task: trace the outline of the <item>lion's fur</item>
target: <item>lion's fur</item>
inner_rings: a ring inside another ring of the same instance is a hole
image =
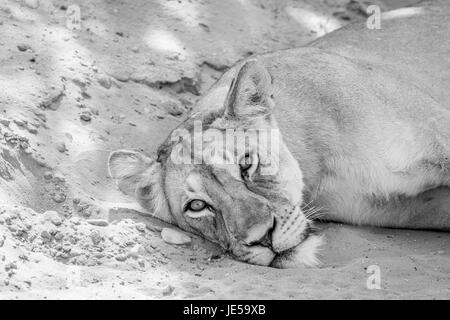
[[[241,260],[253,263],[286,267],[301,263],[311,265],[317,263],[315,254],[322,241],[317,235],[306,236],[310,222],[302,207],[306,203],[322,208],[325,219],[343,222],[392,227],[450,230],[450,21],[448,17],[450,6],[418,8],[389,13],[381,24],[381,30],[370,30],[363,24],[353,24],[323,37],[306,47],[279,51],[254,57],[238,63],[228,71],[223,76],[198,103],[190,116],[179,128],[192,133],[194,120],[202,119],[209,129],[224,130],[228,128],[279,128],[281,132],[279,171],[272,176],[241,181],[236,166],[192,165],[177,165],[170,159],[178,143],[169,139],[160,149],[158,161],[146,160],[132,170],[122,163],[127,156],[122,150],[112,155],[111,174],[123,184],[136,183],[138,199],[145,205],[159,211],[158,216],[188,231],[198,233],[221,244]],[[218,212],[196,219],[186,218],[181,209],[185,201],[198,196],[218,206]],[[257,244],[266,232],[271,232],[272,249]],[[146,203],[141,199],[143,189],[152,195]],[[133,164],[138,157],[130,152]],[[155,198],[159,200],[157,207],[151,203]],[[274,254],[287,251],[284,257]]]

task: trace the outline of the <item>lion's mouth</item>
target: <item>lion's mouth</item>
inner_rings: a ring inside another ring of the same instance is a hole
[[[294,268],[302,266],[306,266],[311,267],[317,266],[320,262],[317,256],[320,247],[323,243],[323,236],[318,235],[317,231],[310,231],[303,239],[299,244],[295,246],[276,254],[274,258],[269,265],[269,266],[277,268]]]
[[[286,232],[283,237],[278,236],[279,242],[274,245],[273,240],[273,233],[250,246],[240,241],[235,242],[231,246],[227,248],[229,252],[239,260],[252,264],[281,268],[287,268],[298,267],[302,265],[313,266],[318,264],[318,259],[316,258],[317,248],[322,244],[321,236],[318,235],[319,230],[314,225],[312,221],[304,218],[302,223],[297,225],[296,232]]]
[[[272,235],[272,240],[271,247],[276,254],[280,254],[298,246],[304,241],[312,234],[317,232],[317,230],[314,226],[312,220],[304,219],[290,230],[290,227],[280,228],[280,235]]]
[[[274,251],[276,255],[276,257],[280,256],[284,256],[288,255],[298,246],[303,242],[307,240],[310,236],[310,235],[315,233],[316,231],[316,229],[312,227],[312,223],[308,222],[307,226],[303,232],[302,231],[301,236],[296,243],[289,248],[281,251],[279,252]]]
[[[318,248],[322,243],[322,238],[319,234],[319,230],[314,225],[312,221],[308,221],[307,225],[296,244],[280,252],[274,252],[275,256],[269,265],[269,266],[279,268],[284,268],[297,267],[301,265],[313,266],[318,264],[319,262],[316,256]]]

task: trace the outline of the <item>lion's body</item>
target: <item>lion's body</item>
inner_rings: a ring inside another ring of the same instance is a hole
[[[450,18],[450,6],[392,12],[403,17],[381,21],[381,30],[370,30],[363,24],[351,25],[326,36],[306,47],[259,55],[238,63],[225,73],[222,77],[197,104],[189,116],[160,147],[157,158],[153,160],[135,151],[120,150],[110,154],[109,165],[111,174],[119,183],[120,189],[134,194],[140,203],[158,217],[220,244],[240,260],[255,264],[288,267],[300,264],[315,265],[317,261],[315,254],[322,241],[311,226],[317,208],[321,209],[325,219],[356,224],[390,227],[450,230]],[[279,128],[281,135],[279,153],[268,154],[260,151],[261,140],[251,138],[240,146],[223,144],[223,137],[228,141],[239,141],[238,130],[267,132]],[[200,162],[190,162],[192,141],[201,148]],[[236,161],[224,165],[219,161],[223,155],[236,155]],[[263,173],[266,163],[275,163],[278,170]],[[196,140],[196,124],[201,121],[201,140]]]
[[[424,204],[424,200],[430,199],[430,192],[424,196],[422,192],[443,186],[450,186],[450,20],[447,13],[436,10],[427,9],[410,17],[382,21],[382,30],[370,30],[363,24],[351,25],[321,38],[308,47],[285,50],[259,56],[257,60],[265,66],[273,78],[275,110],[275,117],[287,146],[299,163],[304,178],[306,196],[325,211],[327,219],[358,224],[413,228],[450,229],[450,189],[439,189],[432,201]],[[227,85],[238,66],[229,71],[210,93],[214,98],[214,90]],[[209,108],[211,99],[207,98]]]

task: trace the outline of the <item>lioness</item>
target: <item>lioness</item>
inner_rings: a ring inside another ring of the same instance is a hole
[[[354,224],[401,228],[450,230],[450,21],[448,8],[424,7],[390,13],[388,20],[381,20],[381,30],[370,30],[363,24],[353,24],[320,38],[308,46],[255,56],[233,65],[198,103],[190,115],[177,129],[195,136],[195,121],[201,121],[202,131],[215,130],[213,136],[238,134],[236,129],[282,131],[276,153],[259,152],[261,140],[250,138],[245,140],[244,147],[220,143],[209,136],[200,139],[210,158],[234,155],[237,161],[229,163],[199,161],[191,163],[184,161],[183,150],[191,155],[190,140],[173,134],[160,146],[155,159],[134,151],[120,150],[113,152],[109,159],[110,173],[124,192],[134,194],[139,202],[156,216],[181,228],[218,243],[238,259],[253,264],[281,267],[317,264],[316,252],[322,241],[310,222],[320,209],[322,219]],[[276,171],[263,173],[262,163],[275,166]]]

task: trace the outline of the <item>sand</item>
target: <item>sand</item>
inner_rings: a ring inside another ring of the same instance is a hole
[[[151,154],[173,128],[181,122],[195,102],[223,72],[237,60],[247,55],[302,45],[349,22],[365,19],[358,6],[346,0],[301,1],[254,0],[250,1],[100,1],[2,0],[0,4],[0,162],[0,299],[115,299],[119,298],[136,299],[267,299],[446,298],[450,297],[450,235],[446,233],[368,228],[323,223],[319,225],[326,238],[321,254],[321,267],[282,270],[245,264],[234,260],[219,248],[192,235],[189,243],[178,245],[166,243],[161,237],[161,230],[170,226],[151,218],[129,198],[119,192],[107,173],[106,160],[110,151],[120,148],[137,148]],[[81,10],[81,30],[71,30],[66,27],[71,4],[77,4]],[[389,0],[380,4],[386,9],[418,2]],[[369,277],[379,270],[380,288],[374,289]]]

